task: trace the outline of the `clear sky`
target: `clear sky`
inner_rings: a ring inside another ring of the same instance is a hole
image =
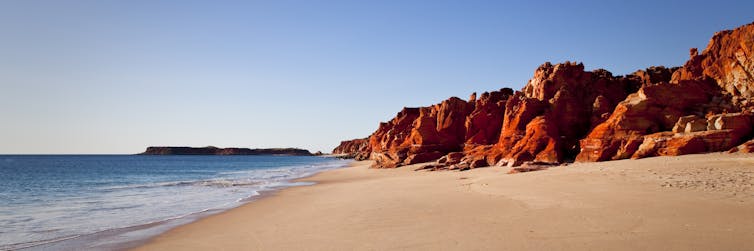
[[[151,145],[266,147],[297,147],[328,152],[342,140],[368,136],[381,122],[390,119],[404,106],[427,106],[454,95],[466,99],[470,93],[509,87],[519,90],[542,62],[580,61],[589,69],[604,68],[619,76],[652,65],[678,66],[686,62],[689,47],[704,48],[714,32],[754,22],[754,1],[406,1],[106,1],[66,1],[0,0],[0,153],[136,153]]]

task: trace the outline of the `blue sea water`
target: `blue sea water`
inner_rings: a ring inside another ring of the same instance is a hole
[[[301,156],[151,156],[129,155],[0,155],[0,250],[45,246],[58,242],[80,239],[79,243],[64,246],[71,249],[90,248],[94,246],[81,246],[94,239],[107,238],[107,235],[96,234],[121,229],[144,229],[137,226],[150,226],[183,218],[212,210],[220,210],[235,207],[263,191],[304,184],[291,180],[326,170],[344,166],[348,161],[329,158]],[[117,240],[110,240],[110,244],[147,237],[136,234],[127,239],[121,230]]]

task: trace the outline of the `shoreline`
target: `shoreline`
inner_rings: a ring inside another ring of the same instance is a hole
[[[248,200],[244,201],[238,206],[222,210],[209,214],[194,217],[193,219],[184,223],[174,225],[163,231],[162,232],[144,239],[138,240],[128,243],[122,243],[128,245],[118,245],[114,247],[114,250],[139,250],[161,236],[185,226],[214,217],[221,216],[234,210],[248,206],[255,202],[281,195],[284,191],[295,189],[327,184],[334,181],[325,179],[317,179],[317,177],[326,173],[341,169],[372,165],[370,160],[359,161],[354,160],[344,166],[333,169],[323,171],[306,176],[290,180],[291,183],[311,183],[311,184],[291,186],[273,190],[259,191],[259,195],[253,196]],[[333,157],[337,158],[341,155],[326,155],[325,157]],[[150,223],[143,225],[159,224],[161,223]]]
[[[93,250],[129,250],[143,245],[155,237],[172,229],[183,225],[190,224],[198,220],[220,214],[273,195],[282,190],[298,187],[315,185],[315,183],[307,181],[305,179],[323,172],[347,167],[352,163],[350,162],[334,168],[323,170],[285,181],[286,185],[275,186],[256,191],[256,193],[235,202],[228,202],[232,206],[224,207],[209,208],[204,210],[137,225],[107,229],[96,232],[47,240],[38,241],[35,243],[18,243],[10,250],[78,250],[82,249]]]
[[[316,182],[316,185],[283,189],[262,199],[176,227],[151,239],[133,250],[197,250],[206,249],[253,250],[412,249],[426,250],[447,249],[453,250],[502,248],[507,249],[649,249],[683,250],[691,248],[714,249],[738,249],[754,246],[754,219],[748,216],[754,208],[754,154],[706,154],[591,163],[578,163],[542,171],[508,175],[505,168],[496,167],[476,169],[466,172],[437,172],[413,171],[416,166],[407,166],[396,169],[368,169],[365,162],[354,162],[348,167],[326,171],[300,180]]]

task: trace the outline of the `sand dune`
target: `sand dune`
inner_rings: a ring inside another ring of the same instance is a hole
[[[352,167],[325,172],[306,179],[319,183],[313,186],[291,188],[232,210],[179,227],[155,238],[137,250],[448,250],[741,250],[754,248],[754,155],[713,153],[707,154],[569,165],[536,172],[507,174],[507,168],[493,167],[461,172],[438,172],[412,171],[419,166],[408,166],[397,169],[367,169],[369,162],[355,162]]]

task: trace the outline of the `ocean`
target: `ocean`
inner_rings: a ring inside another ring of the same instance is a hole
[[[262,192],[293,186],[310,184],[291,180],[314,174],[321,171],[345,166],[349,161],[332,158],[301,156],[152,156],[130,155],[0,155],[0,250],[7,250],[27,248],[45,250],[106,250],[126,248],[177,225],[192,221],[199,217],[238,206],[256,197]]]

